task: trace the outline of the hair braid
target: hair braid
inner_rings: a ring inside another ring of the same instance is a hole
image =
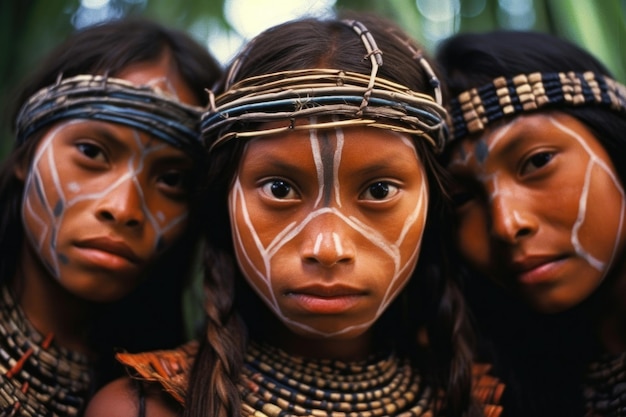
[[[190,377],[195,383],[190,386],[183,416],[202,416],[229,417],[239,415],[240,405],[239,392],[236,383],[239,378],[245,344],[243,327],[233,309],[234,293],[234,284],[232,263],[227,255],[209,249],[205,253],[205,263],[208,267],[205,278],[205,311],[208,319],[204,336]]]
[[[476,416],[482,415],[480,408],[476,406],[474,399],[471,395],[472,379],[473,348],[471,341],[468,318],[463,297],[458,287],[454,282],[448,281],[444,293],[444,298],[448,300],[442,308],[441,312],[450,327],[450,357],[446,395],[447,409],[451,415]],[[467,410],[466,414],[461,412]]]

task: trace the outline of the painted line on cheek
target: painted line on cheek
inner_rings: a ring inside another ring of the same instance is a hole
[[[41,204],[46,210],[50,217],[50,228],[44,228],[39,238],[38,246],[38,250],[43,251],[46,244],[45,236],[49,234],[48,249],[50,255],[51,265],[47,260],[42,259],[44,263],[55,277],[60,278],[59,254],[56,253],[58,229],[64,217],[64,196],[58,175],[57,167],[54,158],[54,150],[52,143],[62,128],[73,123],[68,123],[60,125],[50,133],[47,139],[42,145],[38,153],[32,166],[31,178],[32,182],[31,185],[36,187],[40,200]],[[45,192],[39,164],[43,159],[47,159],[49,167],[50,175],[52,178],[53,186],[57,192],[59,199],[52,208],[52,203]],[[37,221],[45,221],[42,217],[36,216]],[[61,204],[61,209],[56,211],[58,204]],[[30,240],[36,240],[33,235]]]
[[[578,237],[579,230],[585,220],[586,210],[586,204],[588,196],[591,173],[593,164],[589,163],[586,170],[583,188],[579,202],[579,209],[577,217],[572,229],[571,241],[577,254],[582,257],[594,268],[600,271],[604,268],[604,263],[598,260],[585,250]]]
[[[392,288],[401,276],[408,268],[412,266],[415,261],[418,257],[420,252],[423,238],[423,233],[427,217],[427,212],[423,216],[421,224],[422,234],[412,252],[403,264],[401,263],[400,246],[403,243],[407,233],[415,224],[419,218],[419,214],[423,211],[427,211],[427,206],[424,201],[428,199],[427,186],[423,183],[421,189],[420,196],[416,204],[415,210],[407,218],[403,227],[400,238],[395,243],[398,254],[398,258],[394,275],[387,289],[380,307],[379,306],[378,315],[382,314],[387,308],[404,286],[396,288],[392,293]],[[422,175],[424,174],[422,169]]]
[[[622,210],[620,210],[620,216],[618,230],[622,230],[624,218],[624,208],[626,201],[623,188],[620,181],[614,174],[609,166],[597,156],[581,136],[564,125],[552,117],[548,119],[558,128],[576,140],[579,144],[588,154],[590,158],[589,164],[585,176],[585,181],[579,204],[579,211],[577,219],[572,231],[572,243],[577,253],[588,261],[591,266],[599,270],[603,269],[606,264],[596,259],[586,252],[580,243],[578,236],[578,231],[584,221],[586,213],[586,205],[590,184],[590,179],[593,166],[597,165],[610,177],[614,185],[620,194],[622,202]],[[619,231],[615,238],[612,253],[607,265],[612,265],[616,255],[619,242]]]
[[[274,312],[277,316],[282,317],[275,295],[271,287],[271,270],[270,259],[252,223],[244,196],[243,189],[239,177],[237,176],[229,197],[229,210],[233,232],[240,254],[248,265],[256,275],[266,286],[266,291],[271,298],[266,297],[261,291],[255,291]],[[238,211],[239,206],[248,231],[252,237],[256,248],[263,262],[266,271],[264,273],[258,269],[250,257],[243,241],[238,222],[235,221]]]
[[[35,220],[39,226],[43,230],[39,238],[35,243],[36,238],[33,235],[31,240],[36,244],[36,247],[39,251],[43,247],[46,234],[49,232],[48,224],[44,220],[44,219],[40,217],[38,213],[35,212],[32,206],[30,199],[26,199],[26,200],[23,204],[25,209],[33,220]]]
[[[269,264],[268,259],[265,253],[266,252],[255,229],[250,217],[244,197],[243,190],[238,176],[233,186],[230,199],[230,207],[232,222],[235,226],[235,232],[239,245],[247,262],[259,277],[269,286],[269,279],[268,275],[269,269]],[[263,260],[266,269],[265,274],[255,267],[245,248],[241,234],[238,227],[238,222],[235,221],[237,213],[237,207],[241,207],[241,212],[246,226],[253,239],[256,248]]]
[[[402,229],[400,235],[394,244],[397,246],[401,245],[405,238],[408,232],[410,231],[414,224],[418,219],[421,213],[424,212],[421,226],[424,227],[426,220],[428,212],[428,207],[426,202],[428,198],[427,188],[423,181],[422,182],[419,198],[416,204],[414,209],[406,219]],[[422,175],[424,174],[422,169]]]
[[[62,187],[54,157],[54,148],[50,147],[47,153],[47,157],[53,182],[58,194],[61,201],[65,201],[65,198]]]
[[[400,256],[398,247],[394,244],[387,241],[383,235],[377,230],[363,223],[357,218],[353,216],[349,217],[344,216],[341,212],[336,212],[336,214],[369,240],[375,246],[382,250],[393,259],[396,271],[399,266],[399,262]]]

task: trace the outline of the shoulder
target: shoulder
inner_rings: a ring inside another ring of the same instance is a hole
[[[498,378],[490,375],[491,368],[491,364],[474,364],[472,368],[473,383],[472,386],[473,396],[483,407],[485,416],[498,416],[502,413],[501,398],[506,385]]]
[[[179,408],[164,396],[162,391],[151,389],[139,389],[141,383],[130,378],[126,377],[114,381],[108,384],[98,391],[88,404],[83,417],[107,417],[111,416],[122,417],[173,417],[177,416],[179,412]]]
[[[115,358],[126,367],[133,378],[139,381],[150,382],[154,385],[160,386],[162,390],[166,392],[179,403],[183,405],[188,383],[189,376],[198,348],[198,342],[192,341],[174,349],[135,353],[118,353]]]

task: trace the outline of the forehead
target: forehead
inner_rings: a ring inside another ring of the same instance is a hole
[[[171,59],[170,52],[165,52],[157,60],[135,63],[121,70],[115,77],[123,79],[139,86],[149,86],[173,100],[192,105],[200,105],[194,93],[187,84]]]
[[[491,159],[503,153],[508,153],[530,143],[548,140],[557,140],[571,138],[575,132],[569,130],[569,126],[575,130],[586,129],[577,120],[570,116],[556,112],[543,112],[533,114],[521,115],[509,120],[500,120],[489,126],[483,131],[457,141],[452,147],[450,155],[450,163],[454,163],[460,160],[474,159],[483,163],[487,158]],[[553,121],[558,119],[559,123]]]
[[[277,153],[285,152],[289,153],[295,150],[309,151],[316,146],[314,142],[329,141],[341,144],[342,149],[362,150],[365,154],[367,152],[396,153],[400,147],[405,152],[410,151],[415,154],[416,148],[412,138],[408,134],[396,132],[386,129],[358,126],[353,127],[345,127],[318,129],[314,128],[288,131],[272,135],[253,138],[247,142],[247,148],[263,149]],[[284,124],[275,124],[276,128]]]
[[[88,143],[99,146],[106,145],[110,151],[125,151],[146,153],[178,160],[192,161],[191,157],[186,153],[142,130],[132,128],[126,125],[89,119],[71,119],[73,120],[62,121],[50,128],[36,148],[44,149],[51,145],[57,146],[64,142],[71,143],[78,141]],[[61,154],[57,156],[62,158],[65,156]]]

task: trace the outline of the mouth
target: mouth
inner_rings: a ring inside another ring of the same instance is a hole
[[[120,258],[132,264],[139,264],[141,260],[130,247],[125,242],[105,237],[99,237],[84,240],[77,242],[75,246],[85,251],[92,252],[96,255],[99,251],[104,257]]]
[[[365,291],[352,287],[340,285],[325,286],[321,285],[314,285],[291,290],[285,293],[285,296],[295,301],[298,307],[310,313],[319,314],[339,314],[345,312],[356,305],[361,299],[367,295]]]
[[[559,271],[566,259],[566,256],[546,255],[536,255],[534,256],[527,256],[514,260],[510,266],[519,283],[528,285],[544,283],[554,279],[556,275]]]

